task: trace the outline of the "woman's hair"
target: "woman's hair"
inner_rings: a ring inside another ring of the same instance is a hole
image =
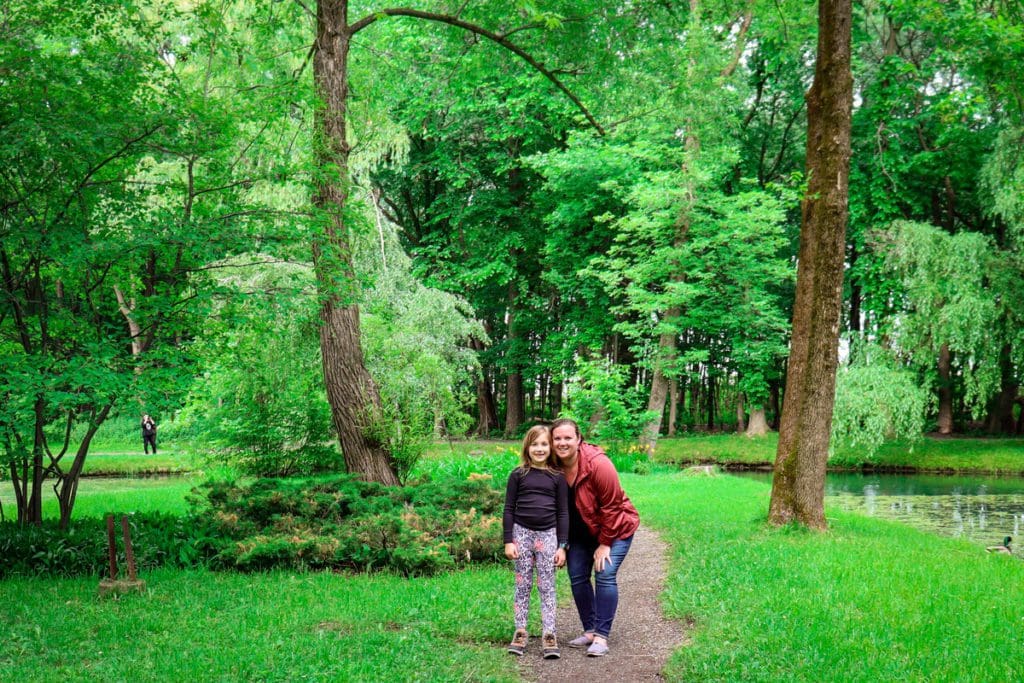
[[[550,430],[553,434],[554,430],[563,426],[572,426],[578,439],[582,440],[582,436],[577,422],[568,418],[560,418],[555,420],[554,420],[550,426]]]
[[[529,453],[530,446],[542,435],[547,437],[549,444],[549,452],[546,466],[553,469],[557,466],[557,460],[554,456],[553,450],[550,449],[551,436],[548,426],[544,425],[535,425],[528,430],[524,437],[521,453],[520,465],[525,471],[533,466]]]

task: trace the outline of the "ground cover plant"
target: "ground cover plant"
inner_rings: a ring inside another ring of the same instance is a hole
[[[641,477],[624,475],[624,485],[646,521],[660,529],[673,549],[665,603],[670,614],[693,624],[691,644],[676,651],[667,670],[669,680],[776,681],[968,680],[1015,681],[1024,669],[1024,656],[1018,647],[1020,623],[1024,623],[1024,565],[1017,558],[989,555],[971,543],[927,534],[902,525],[828,509],[829,533],[814,533],[791,527],[772,530],[765,525],[770,490],[767,485],[727,476],[697,477],[676,474]]]

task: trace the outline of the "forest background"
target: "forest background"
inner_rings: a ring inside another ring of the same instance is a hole
[[[359,404],[359,438],[382,454],[397,480],[405,476],[426,444],[437,437],[516,435],[534,421],[571,411],[609,448],[653,447],[659,433],[766,429],[778,424],[789,340],[805,164],[807,91],[814,71],[817,14],[806,2],[419,2],[391,15],[351,3],[350,13],[365,18],[348,43],[342,167],[325,164],[322,107],[317,95],[316,16],[329,2],[91,2],[69,9],[52,2],[15,0],[0,10],[4,38],[0,46],[0,274],[4,303],[0,316],[0,438],[23,522],[41,518],[42,480],[53,477],[66,523],[93,436],[107,423],[131,432],[143,411],[157,417],[163,441],[199,436],[225,458],[261,475],[354,467],[333,443],[344,426],[328,397],[333,368],[365,366],[374,382],[333,380],[380,396]],[[1024,12],[1014,0],[867,2],[853,8],[854,101],[842,345],[833,435],[871,451],[886,438],[924,433],[1019,433],[1024,425],[1019,387],[1024,358],[1024,163],[1024,82]],[[362,346],[346,359],[326,352],[331,310],[347,312]],[[343,201],[323,202],[325,186],[337,189]]]

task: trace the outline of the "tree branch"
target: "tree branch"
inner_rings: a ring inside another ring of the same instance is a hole
[[[495,42],[519,57],[542,74],[572,101],[599,134],[604,135],[605,131],[576,95],[569,90],[554,73],[524,50],[503,35],[495,33],[475,24],[462,20],[455,16],[440,14],[405,8],[389,8],[380,10],[357,21],[349,27],[350,35],[353,35],[384,17],[391,16],[406,16],[455,26]]]

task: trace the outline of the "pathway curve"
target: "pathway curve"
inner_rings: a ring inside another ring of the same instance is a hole
[[[557,622],[562,658],[558,660],[541,659],[539,637],[531,637],[526,654],[518,660],[523,680],[541,683],[549,681],[585,681],[589,683],[626,683],[663,680],[661,672],[672,652],[687,641],[686,632],[680,623],[665,618],[658,598],[665,584],[667,547],[655,531],[641,525],[619,572],[620,599],[609,645],[610,653],[604,657],[594,658],[584,656],[585,650],[570,649],[565,643],[580,634],[580,623],[571,598],[558,607]],[[558,580],[566,580],[564,573]]]

